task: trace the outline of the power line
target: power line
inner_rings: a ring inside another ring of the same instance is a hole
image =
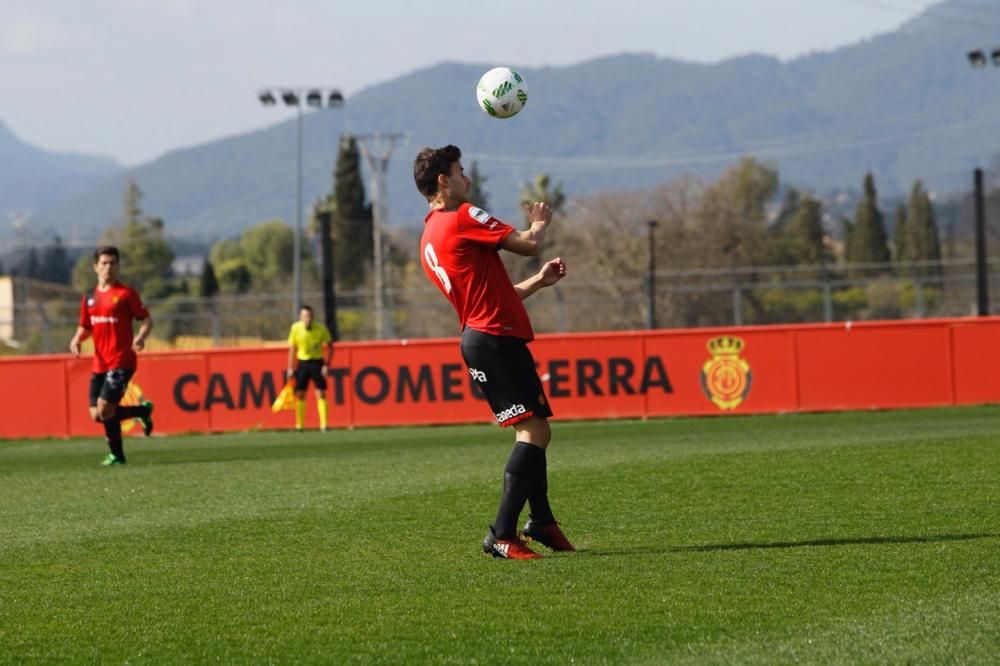
[[[737,149],[715,148],[675,152],[657,155],[620,155],[573,157],[543,156],[518,156],[477,153],[469,155],[469,159],[483,160],[496,164],[535,166],[552,166],[574,170],[591,170],[662,167],[725,162],[752,154],[768,157],[784,157],[857,148],[904,140],[915,134],[937,133],[962,128],[993,125],[992,118],[971,118],[934,125],[919,125],[891,132],[877,131],[877,127],[869,127],[867,132],[852,129],[814,134],[795,135],[745,144]],[[885,119],[876,125],[889,123],[891,119]],[[908,114],[900,118],[911,117],[917,114]]]

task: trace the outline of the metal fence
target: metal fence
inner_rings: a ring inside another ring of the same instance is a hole
[[[961,259],[936,262],[802,266],[739,267],[656,272],[653,280],[642,271],[610,281],[588,280],[585,267],[578,267],[573,276],[550,289],[544,289],[525,301],[537,332],[553,332],[790,323],[850,320],[919,318],[976,314],[977,292],[974,259]],[[190,348],[282,344],[289,330],[289,293],[250,293],[209,298],[174,297],[147,302],[156,324],[150,348]],[[65,351],[78,323],[80,297],[78,293],[37,283],[19,287],[9,308],[0,303],[0,348],[7,353],[48,353]],[[455,314],[436,288],[417,275],[413,286],[386,289],[387,337],[412,338],[450,336],[459,333]],[[371,289],[337,293],[337,322],[341,339],[371,339],[375,337],[374,300]],[[991,279],[990,292],[1000,297],[1000,257],[988,261]],[[315,306],[322,321],[322,294],[306,291],[304,301]]]

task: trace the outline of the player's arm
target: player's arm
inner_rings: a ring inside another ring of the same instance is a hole
[[[545,263],[539,272],[514,286],[516,292],[521,300],[525,299],[542,288],[554,285],[566,275],[566,263],[560,258],[555,258]]]
[[[294,373],[297,348],[296,344],[292,342],[289,343],[286,377],[286,380],[292,377]]]
[[[132,348],[135,351],[140,351],[144,349],[145,341],[152,330],[153,326],[153,320],[148,310],[143,303],[138,293],[134,289],[129,289],[126,296],[126,303],[133,319],[140,322],[140,326],[139,330],[133,339]]]
[[[151,316],[147,314],[147,316],[140,320],[140,327],[138,332],[134,338],[132,348],[136,351],[140,351],[144,349],[145,340],[146,340],[153,328],[153,320]]]
[[[80,312],[77,329],[69,345],[70,352],[78,357],[80,353],[80,343],[90,337],[91,333],[90,324],[87,307],[87,295],[85,294],[81,299]]]
[[[71,340],[69,346],[70,352],[75,356],[80,356],[80,344],[91,336],[91,331],[83,326],[78,326],[74,336]]]
[[[324,345],[326,353],[326,356],[322,370],[322,374],[327,377],[334,353],[334,346],[332,340],[328,340]]]
[[[525,206],[528,212],[529,226],[527,230],[516,230],[507,235],[501,244],[501,248],[522,256],[535,256],[540,253],[546,229],[551,220],[552,214],[551,208],[545,202],[537,202],[530,206]]]

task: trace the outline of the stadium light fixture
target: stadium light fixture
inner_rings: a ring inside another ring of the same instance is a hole
[[[323,97],[329,94],[329,102],[327,106],[335,108],[343,106],[344,100],[340,92],[334,89],[314,88],[303,89],[283,87],[272,89],[265,89],[258,93],[258,100],[265,106],[275,106],[277,102],[276,91],[286,106],[295,107],[297,118],[296,205],[296,216],[294,228],[293,261],[293,302],[292,319],[297,319],[302,303],[302,262],[301,258],[303,215],[302,199],[303,195],[303,112],[302,98],[310,107],[323,108]]]
[[[985,67],[987,63],[986,57],[983,51],[978,49],[969,52],[967,55],[968,61],[973,68],[978,68]]]

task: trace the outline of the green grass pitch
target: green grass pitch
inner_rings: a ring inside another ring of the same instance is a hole
[[[126,468],[102,468],[103,440],[0,442],[0,661],[8,663],[629,663],[995,663],[1000,647],[1000,407],[917,411],[555,424],[549,457],[550,493],[555,512],[581,551],[530,562],[495,561],[481,554],[480,541],[494,514],[512,435],[491,426],[368,429],[321,434],[257,433],[127,440],[130,463]]]

